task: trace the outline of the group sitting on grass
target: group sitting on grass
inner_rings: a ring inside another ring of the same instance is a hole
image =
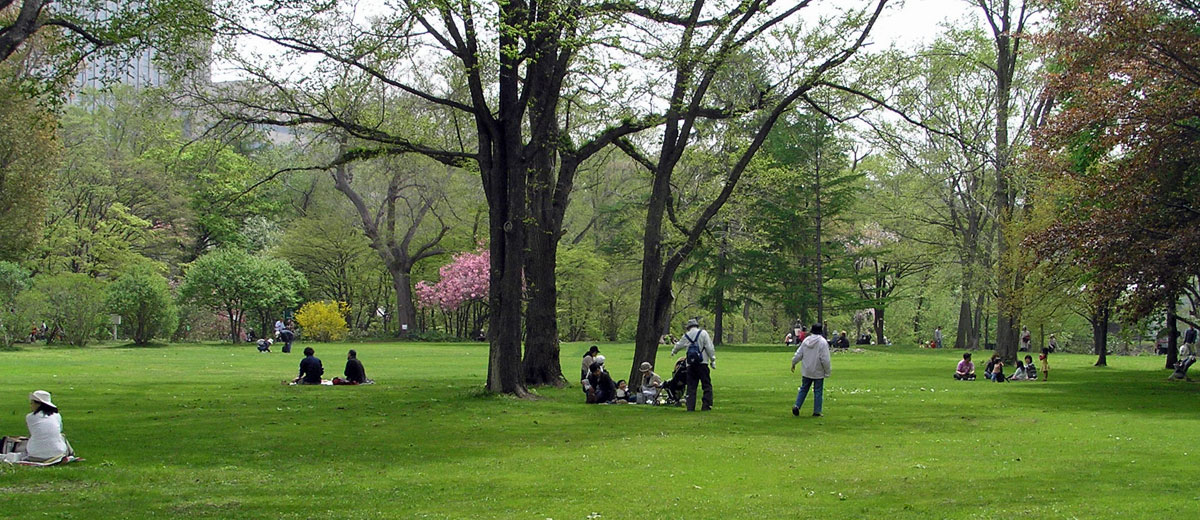
[[[586,402],[590,404],[618,404],[625,403],[648,404],[658,404],[660,393],[665,384],[662,378],[653,371],[652,365],[648,362],[643,362],[639,368],[640,376],[636,391],[631,389],[627,381],[621,380],[614,383],[605,366],[605,357],[600,355],[597,347],[593,346],[584,356],[584,361],[592,360],[585,370],[581,367],[581,385],[586,396]]]
[[[1017,360],[1013,376],[1005,377],[1003,370],[1004,364],[999,355],[995,353],[989,360],[985,367],[985,377],[989,380],[995,382],[1038,380],[1038,370],[1030,355],[1025,355],[1023,360]],[[971,360],[971,353],[963,353],[963,359],[958,363],[954,376],[954,380],[974,381],[976,377],[974,366]]]

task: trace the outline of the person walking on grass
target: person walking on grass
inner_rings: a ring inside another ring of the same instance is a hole
[[[713,405],[713,391],[712,387],[710,369],[715,367],[715,349],[712,341],[707,331],[701,329],[697,319],[693,317],[685,325],[686,331],[670,352],[673,357],[678,351],[686,349],[687,377],[687,386],[686,407],[687,411],[695,411],[697,384],[701,386],[704,394],[702,400],[702,411],[709,411]]]
[[[831,375],[831,365],[828,341],[823,336],[823,327],[819,323],[813,325],[810,330],[810,334],[801,344],[794,354],[791,365],[791,371],[795,373],[795,367],[798,363],[802,365],[802,385],[799,390],[792,411],[793,416],[798,416],[811,386],[814,390],[813,413],[814,418],[822,416],[823,396],[823,380]]]

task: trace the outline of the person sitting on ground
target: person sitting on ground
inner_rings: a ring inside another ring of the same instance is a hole
[[[321,376],[323,375],[323,369],[322,362],[314,356],[315,350],[311,347],[306,347],[303,352],[305,356],[301,361],[299,367],[299,376],[293,381],[300,384],[322,384]]]
[[[1038,374],[1037,369],[1033,362],[1033,359],[1031,355],[1024,355],[1024,361],[1025,373],[1028,380],[1038,380]]]
[[[963,359],[958,363],[954,377],[955,380],[975,381],[976,377],[974,366],[971,360],[972,356],[970,352],[968,352],[963,354]]]
[[[1003,370],[1004,364],[997,354],[994,357],[994,363],[990,372],[991,376],[990,379],[995,382],[1006,382],[1007,380],[1004,375]]]
[[[590,404],[601,404],[611,402],[616,396],[616,386],[608,372],[604,370],[602,362],[596,362],[591,367],[591,373],[588,379],[590,389],[587,402]]]
[[[262,353],[271,352],[270,348],[273,343],[272,339],[263,338],[257,340],[257,350]]]
[[[847,334],[847,331],[843,330],[835,341],[834,347],[840,349],[849,349],[850,345]]]
[[[991,356],[985,365],[985,378],[992,381],[994,367],[996,363],[1000,356],[993,354],[995,355]]]
[[[10,442],[10,438],[5,438],[4,446],[12,445],[14,449],[13,454],[6,454],[5,459],[14,462],[23,461],[47,464],[54,464],[74,455],[73,450],[62,432],[62,419],[58,409],[53,403],[49,391],[37,390],[29,395],[31,412],[25,417],[29,435],[27,439]]]
[[[637,398],[637,404],[652,404],[656,402],[660,390],[663,384],[662,378],[653,372],[653,366],[648,362],[643,362],[638,369],[641,374],[640,392]]]
[[[627,382],[624,380],[619,380],[616,385],[615,402],[620,403],[624,403],[635,402],[635,397],[629,390]]]
[[[1007,379],[1010,381],[1024,381],[1029,379],[1029,378],[1024,365],[1021,360],[1017,360],[1013,375]]]
[[[1175,370],[1169,378],[1177,380],[1191,380],[1186,376],[1189,369],[1196,361],[1196,357],[1195,353],[1191,348],[1192,343],[1184,342],[1179,347],[1178,351],[1177,362],[1175,366]]]
[[[592,345],[582,358],[581,371],[581,380],[586,380],[590,372],[591,365],[595,362],[595,358],[600,352],[597,345]]]
[[[362,384],[366,382],[365,370],[362,364],[357,358],[357,352],[352,349],[348,351],[347,362],[344,371],[345,379],[354,384]]]

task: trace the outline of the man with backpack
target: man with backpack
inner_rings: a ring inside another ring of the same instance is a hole
[[[704,393],[702,400],[702,411],[710,410],[713,404],[712,387],[710,373],[710,368],[715,368],[715,350],[708,332],[700,328],[697,318],[693,318],[688,321],[685,326],[686,331],[675,345],[671,352],[672,357],[680,350],[686,349],[687,377],[687,386],[686,409],[694,412],[696,397],[697,385],[700,385]]]

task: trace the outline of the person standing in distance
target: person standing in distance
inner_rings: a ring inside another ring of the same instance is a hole
[[[799,362],[802,366],[802,385],[798,392],[792,412],[793,416],[798,416],[811,386],[814,390],[813,417],[822,417],[823,395],[823,380],[831,375],[831,365],[828,341],[823,336],[823,328],[821,324],[814,324],[810,330],[810,334],[801,344],[792,358],[791,371],[795,373],[795,367]]]
[[[1049,355],[1057,349],[1057,342],[1055,334],[1051,334],[1048,344],[1044,345],[1039,356],[1042,375],[1042,381],[1048,381],[1049,371],[1048,359]]]
[[[713,405],[713,393],[710,373],[710,369],[715,367],[715,349],[712,341],[707,331],[701,329],[697,319],[693,318],[688,321],[685,326],[685,332],[670,352],[673,357],[679,350],[687,350],[687,387],[686,408],[689,412],[695,410],[696,393],[698,383],[703,390],[702,411],[710,410]]]

